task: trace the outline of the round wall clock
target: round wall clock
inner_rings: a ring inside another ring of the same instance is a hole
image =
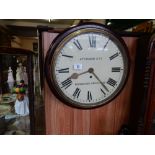
[[[100,24],[90,23],[80,25],[69,29],[60,34],[52,43],[47,54],[45,62],[45,69],[47,81],[50,88],[56,96],[64,102],[70,105],[81,108],[91,108],[103,105],[107,103],[116,97],[122,89],[125,84],[128,75],[129,67],[128,51],[124,41],[113,32],[104,26]]]

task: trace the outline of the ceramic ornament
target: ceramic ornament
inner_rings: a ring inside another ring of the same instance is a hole
[[[23,68],[22,63],[19,63],[19,71],[20,79],[23,80]]]
[[[23,79],[25,84],[28,85],[28,78],[26,70],[26,67],[24,67],[23,72]]]
[[[18,67],[17,66],[16,75],[16,80],[17,84],[19,84],[21,80],[20,68]]]
[[[13,76],[13,72],[11,68],[12,67],[9,67],[8,74],[8,78],[7,82],[10,90],[12,90],[12,89],[14,85],[15,80],[14,80]]]
[[[21,116],[24,116],[29,115],[29,100],[27,96],[25,95],[24,94],[24,99],[21,101],[20,101],[17,99],[15,103],[15,107],[14,105],[15,109],[15,113]]]

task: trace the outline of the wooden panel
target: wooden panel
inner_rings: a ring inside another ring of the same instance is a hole
[[[91,118],[90,133],[93,134],[114,134],[114,121],[115,105],[115,101],[112,102],[104,106],[100,107],[96,109],[92,109],[91,112]]]
[[[123,90],[117,98],[110,103],[104,106],[99,107],[94,109],[79,109],[66,105],[57,99],[50,90],[47,84],[46,79],[44,81],[44,93],[45,103],[46,125],[46,134],[86,134],[84,135],[91,134],[117,134],[123,123],[128,123],[130,108],[130,101],[132,84],[133,76],[134,65],[136,42],[136,38],[130,38],[132,37],[128,38],[124,38],[124,39],[127,44],[129,49],[129,53],[131,61],[131,66],[130,64],[131,69],[129,74],[129,78],[126,85]],[[44,56],[46,56],[46,54],[51,43],[55,36],[55,34],[54,34],[47,32],[43,33],[43,48]]]

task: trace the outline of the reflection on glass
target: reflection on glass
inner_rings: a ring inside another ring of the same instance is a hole
[[[1,54],[0,55],[0,77],[1,75],[0,82],[0,134],[30,134],[30,127],[29,108],[28,86],[27,65],[27,57],[22,55]]]

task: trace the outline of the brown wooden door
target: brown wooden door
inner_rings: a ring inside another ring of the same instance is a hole
[[[92,134],[90,135],[99,134],[97,135],[104,134],[117,134],[123,124],[127,124],[129,120],[130,106],[132,86],[135,62],[136,48],[137,38],[135,37],[125,37],[123,38],[127,45],[129,50],[130,64],[130,68],[129,77],[125,86],[121,93],[117,96],[114,100],[107,104],[98,108],[92,109],[79,109],[72,107],[69,106],[63,103],[55,97],[49,88],[45,78],[44,76],[44,94],[45,108],[46,130],[46,134],[86,134],[84,135]],[[51,43],[57,34],[47,32],[43,32],[42,35],[42,49],[45,57]]]

